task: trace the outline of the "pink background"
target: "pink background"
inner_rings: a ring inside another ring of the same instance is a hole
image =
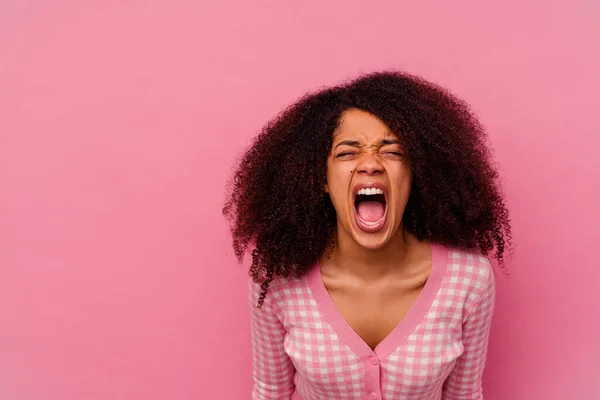
[[[0,399],[36,400],[117,399],[247,399],[251,385],[250,352],[244,270],[234,262],[220,208],[233,161],[263,123],[289,101],[309,89],[365,71],[389,67],[402,68],[442,83],[469,101],[489,129],[514,220],[515,257],[510,265],[512,280],[500,279],[485,384],[486,399],[600,399],[600,304],[599,219],[600,163],[598,155],[600,116],[600,6],[594,1],[543,1],[377,2],[377,6],[361,1],[147,1],[68,2],[4,0],[0,5]]]

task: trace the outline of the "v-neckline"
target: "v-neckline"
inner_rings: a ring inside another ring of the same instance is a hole
[[[322,278],[320,264],[316,263],[309,271],[306,278],[311,291],[323,316],[340,338],[344,342],[360,357],[371,357],[375,355],[380,359],[386,358],[405,341],[428,311],[442,283],[447,266],[447,251],[443,246],[431,243],[431,250],[432,265],[429,277],[422,290],[404,317],[394,329],[373,349],[355,332],[342,315],[327,290]]]

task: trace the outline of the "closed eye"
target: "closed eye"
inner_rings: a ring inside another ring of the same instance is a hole
[[[336,155],[336,158],[340,158],[344,157],[356,155],[355,154],[354,152],[343,152]]]
[[[393,156],[403,157],[404,155],[404,154],[400,152],[396,152],[390,151],[391,152],[386,152],[386,154],[395,155]]]

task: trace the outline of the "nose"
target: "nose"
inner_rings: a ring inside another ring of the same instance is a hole
[[[359,163],[357,167],[357,172],[368,175],[377,175],[383,173],[383,167],[380,161],[378,156],[376,154],[366,153],[360,159]]]

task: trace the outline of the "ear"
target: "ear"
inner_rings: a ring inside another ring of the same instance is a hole
[[[324,187],[324,191],[327,193],[329,193],[329,189],[327,184],[325,184]]]

